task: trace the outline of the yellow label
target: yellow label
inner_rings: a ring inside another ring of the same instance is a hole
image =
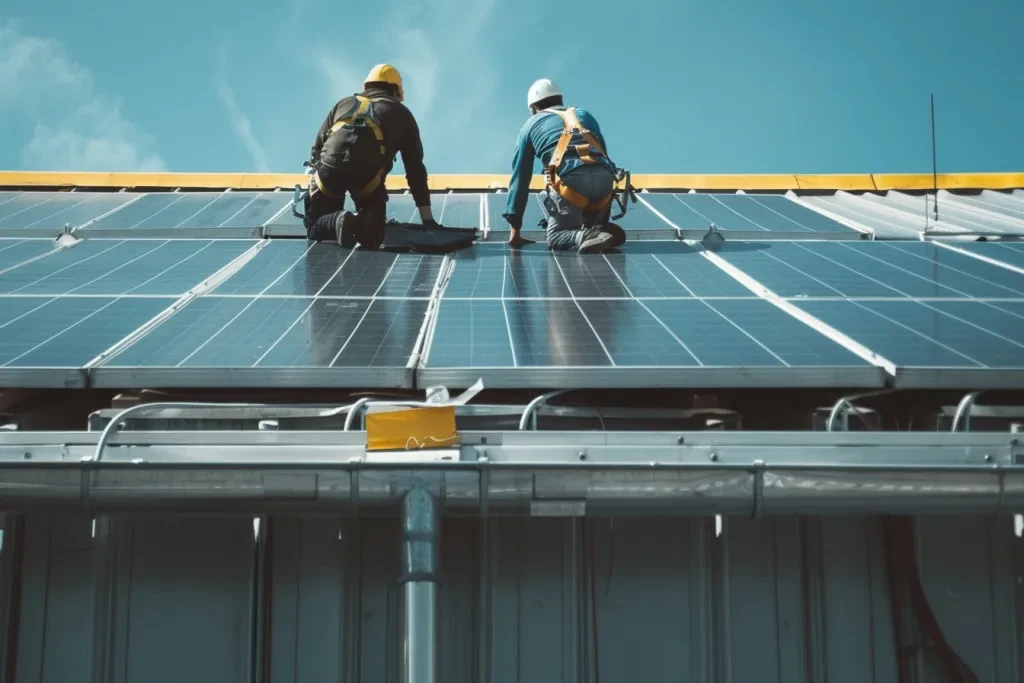
[[[380,411],[368,413],[366,417],[367,447],[369,451],[392,450],[411,450],[452,447],[460,443],[456,427],[454,406],[431,406],[389,411]]]

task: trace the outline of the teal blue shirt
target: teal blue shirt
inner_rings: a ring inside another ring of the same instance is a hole
[[[530,117],[519,132],[513,159],[513,167],[505,210],[503,216],[513,228],[521,228],[522,220],[529,195],[529,187],[534,168],[534,160],[538,157],[546,168],[564,129],[562,118],[549,110],[544,110]],[[597,120],[584,109],[576,108],[575,112],[581,125],[591,132],[607,155],[608,150]],[[557,173],[563,175],[583,164],[576,154],[566,154]],[[598,157],[601,163],[612,164],[606,157]],[[550,108],[565,110],[564,106]]]

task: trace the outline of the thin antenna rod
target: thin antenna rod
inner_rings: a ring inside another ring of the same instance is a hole
[[[932,150],[933,172],[933,188],[934,218],[937,223],[939,219],[938,206],[937,171],[936,142],[935,115],[935,102],[933,91],[930,96],[931,110],[931,134]]]

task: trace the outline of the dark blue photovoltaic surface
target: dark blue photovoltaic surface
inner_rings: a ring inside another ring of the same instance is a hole
[[[267,223],[286,205],[290,203],[292,194],[288,192],[196,192],[192,193],[158,193],[146,195],[86,228],[93,231],[108,230],[182,229],[197,228],[244,228],[255,229]]]
[[[718,254],[779,295],[789,297],[905,297],[916,298],[939,297],[961,298],[982,297],[1015,297],[1024,295],[1024,277],[972,258],[923,242],[893,244],[884,242],[728,242]]]
[[[39,297],[0,297],[0,312],[17,314],[0,323],[0,367],[80,367],[131,333],[173,302],[170,298],[140,298],[68,297],[49,299]]]
[[[502,301],[496,300],[445,300],[441,302],[438,321],[435,328],[428,364],[431,367],[514,367],[509,329]]]
[[[253,242],[242,240],[188,240],[174,241],[152,240],[87,240],[43,258],[0,274],[0,292],[16,294],[80,294],[118,295],[122,294],[181,295],[221,269],[252,246]]]
[[[105,364],[113,367],[406,367],[426,313],[427,301],[417,301],[287,298],[228,298],[208,296],[198,298]]]
[[[650,300],[643,302],[686,346],[704,366],[736,366],[747,367],[780,365],[824,367],[868,365],[864,361],[836,343],[795,319],[768,302],[758,299],[735,299],[731,300],[691,301]]]
[[[56,249],[56,245],[53,240],[47,239],[0,239],[0,270],[6,269]]]
[[[803,301],[798,306],[900,366],[913,367],[1007,367],[1024,368],[1024,347],[1012,340],[1021,338],[998,336],[1000,332],[989,332],[987,328],[996,327],[1004,331],[1012,331],[1020,324],[1011,317],[994,324],[990,317],[994,308],[983,302],[972,301],[956,302],[956,309],[939,302],[926,304],[910,301]],[[985,329],[975,326],[983,321],[989,322]]]
[[[507,222],[503,216],[508,195],[504,193],[488,193],[486,197],[489,226],[490,231],[506,232],[510,229]],[[538,231],[538,222],[546,218],[546,214],[542,207],[540,193],[531,193],[526,204],[522,225],[523,231]]]
[[[430,296],[437,281],[443,257],[439,255],[399,254],[361,250],[340,249],[337,245],[293,240],[270,241],[236,273],[215,289],[217,295],[253,295],[393,297],[417,298]]]
[[[976,243],[960,243],[955,246],[960,249],[1008,264],[1024,270],[1024,243],[1016,243],[1012,242],[1002,243],[994,242]]]
[[[656,192],[644,194],[643,199],[675,225],[684,230],[706,230],[712,222],[722,231],[775,232],[807,233],[809,237],[816,232],[856,233],[853,229],[832,220],[781,195],[710,194],[698,193],[674,194]]]
[[[132,196],[126,193],[52,192],[31,192],[15,197],[0,205],[0,228],[61,231],[66,225],[75,228],[117,208],[128,202]]]
[[[580,258],[572,253],[555,255],[542,245],[533,245],[520,249],[509,249],[505,244],[479,244],[474,249],[456,253],[454,271],[444,291],[445,298],[558,298],[574,296],[578,298],[613,297],[693,297],[750,296],[751,292],[688,245],[675,241],[626,243],[622,249],[594,258]]]
[[[439,208],[435,203],[433,210],[434,218],[447,227],[481,227],[481,195],[476,193],[449,193],[441,196],[443,200]],[[412,222],[419,223],[420,219],[417,211]]]
[[[142,195],[122,194],[127,199],[137,198],[115,212],[88,226],[85,231],[144,229],[197,228],[257,228],[264,225],[292,200],[291,192],[200,192],[196,193],[154,193]]]
[[[867,362],[760,298],[705,301],[691,299],[605,300],[568,301],[564,300],[443,300],[427,365],[432,368],[538,366],[607,366],[611,360],[618,366],[827,367],[867,366]]]

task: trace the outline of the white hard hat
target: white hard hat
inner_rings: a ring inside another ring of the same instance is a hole
[[[555,83],[548,79],[539,79],[530,86],[528,93],[528,107],[548,98],[562,95],[562,91]]]

